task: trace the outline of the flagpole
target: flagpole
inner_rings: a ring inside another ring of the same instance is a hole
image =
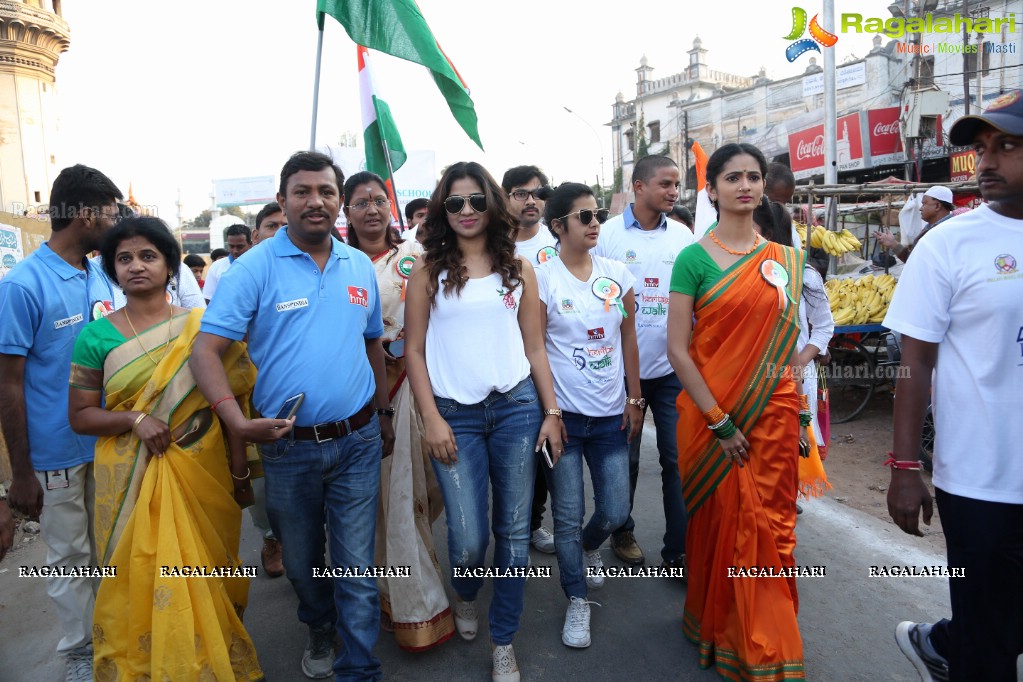
[[[394,173],[391,162],[389,150],[386,139],[382,138],[381,143],[383,149],[384,157],[386,163],[391,184],[391,188],[393,195],[394,204],[401,231],[404,232],[406,228],[403,217],[403,211],[398,203],[397,192]]]
[[[315,145],[318,109],[318,99],[322,50],[324,33],[323,24],[323,17],[320,13],[319,20],[319,26],[316,56],[314,82],[314,89],[312,107],[312,115],[310,142],[309,151],[315,151]]]

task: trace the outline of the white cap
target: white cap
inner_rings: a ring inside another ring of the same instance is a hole
[[[924,196],[929,196],[939,201],[951,204],[953,203],[953,196],[952,192],[949,188],[942,186],[933,186],[925,192]]]

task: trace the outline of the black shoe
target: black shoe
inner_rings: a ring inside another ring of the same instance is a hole
[[[661,569],[665,572],[665,576],[681,580],[684,584],[687,580],[685,554],[670,560],[662,560]]]

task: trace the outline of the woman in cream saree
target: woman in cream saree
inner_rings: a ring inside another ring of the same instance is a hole
[[[250,493],[242,443],[231,443],[234,473],[228,457],[228,440],[209,404],[196,387],[187,363],[203,310],[188,311],[139,295],[144,279],[158,280],[161,276],[152,254],[164,252],[163,236],[129,224],[143,219],[126,220],[107,237],[120,237],[103,260],[124,281],[123,263],[129,258],[149,261],[145,266],[158,273],[133,275],[126,308],[89,324],[76,341],[72,370],[69,416],[75,430],[99,435],[94,466],[96,479],[95,540],[98,559],[117,573],[101,581],[96,602],[93,633],[95,680],[102,682],[117,680],[263,680],[255,649],[241,621],[249,585],[238,559],[241,513],[238,500]],[[242,344],[234,344],[224,359],[234,395],[242,406],[256,376]],[[126,319],[133,335],[124,334],[119,328]],[[99,407],[101,389],[106,408]],[[164,321],[151,323],[158,314]]]

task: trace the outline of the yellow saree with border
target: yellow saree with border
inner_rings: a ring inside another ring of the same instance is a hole
[[[714,397],[749,441],[749,462],[743,467],[733,464],[707,426],[703,414],[684,390],[677,399],[679,466],[689,518],[686,547],[688,585],[683,626],[685,636],[698,646],[700,667],[713,668],[725,679],[766,681],[804,679],[802,644],[797,622],[798,601],[795,578],[761,577],[735,577],[737,569],[794,567],[798,445],[798,401],[794,379],[783,371],[795,348],[798,334],[797,305],[801,294],[804,253],[769,242],[729,268],[706,291],[696,297],[694,312],[696,321],[689,351]],[[771,274],[772,260],[781,265],[789,276],[783,291],[769,283],[762,269]]]
[[[107,410],[145,412],[170,425],[173,442],[163,456],[150,458],[144,444],[130,431],[115,437],[99,437],[95,458],[97,554],[105,566],[116,567],[116,577],[103,578],[97,596],[94,621],[94,674],[97,682],[128,680],[263,680],[253,644],[241,621],[247,600],[248,578],[241,576],[239,549],[241,510],[234,499],[225,438],[219,422],[195,384],[188,362],[203,310],[195,310],[141,333],[139,339],[157,358],[168,338],[167,324],[172,324],[169,346],[156,368],[133,337],[107,353],[102,372]],[[234,343],[224,356],[224,365],[239,405],[245,405],[256,376],[243,344]],[[196,571],[220,571],[233,577],[182,577]],[[72,372],[89,371],[77,366]]]

